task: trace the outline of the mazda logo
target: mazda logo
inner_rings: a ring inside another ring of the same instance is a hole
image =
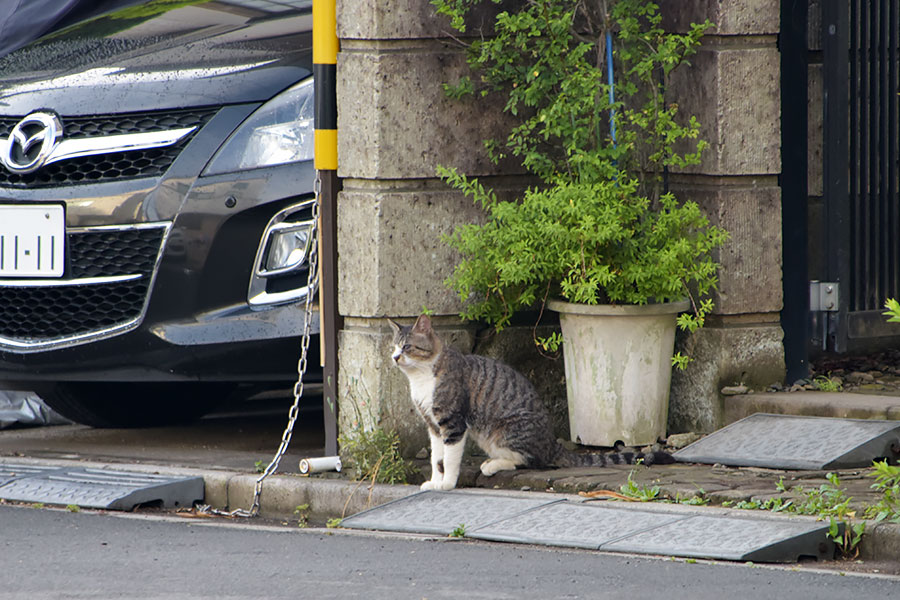
[[[11,131],[4,147],[0,144],[0,161],[11,171],[17,173],[31,173],[43,166],[58,143],[63,133],[62,123],[57,115],[45,112],[36,112],[27,116],[16,124]]]

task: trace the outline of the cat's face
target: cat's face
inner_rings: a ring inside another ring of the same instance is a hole
[[[403,326],[388,320],[394,332],[392,358],[395,364],[403,370],[412,370],[425,367],[429,368],[436,356],[440,351],[440,343],[432,328],[430,319],[422,314],[413,326]]]

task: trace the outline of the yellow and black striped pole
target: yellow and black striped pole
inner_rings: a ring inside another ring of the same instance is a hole
[[[314,141],[314,165],[317,170],[319,210],[319,285],[318,298],[320,314],[320,346],[323,371],[323,396],[325,452],[329,457],[338,453],[337,432],[337,417],[338,331],[343,327],[337,304],[337,195],[341,185],[338,178],[336,71],[339,45],[337,35],[336,0],[313,0],[313,70],[315,90]]]
[[[336,30],[336,0],[313,0],[313,72],[315,83],[315,131],[314,135],[315,153],[315,169],[320,170],[337,170],[337,111],[336,88],[336,67],[339,45]]]

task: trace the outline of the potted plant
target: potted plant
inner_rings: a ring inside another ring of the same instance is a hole
[[[446,88],[451,95],[506,93],[506,111],[522,117],[506,139],[484,142],[494,161],[512,153],[539,182],[514,201],[501,201],[493,190],[451,168],[438,168],[443,179],[481,204],[488,214],[486,223],[461,226],[444,239],[464,257],[447,282],[465,302],[463,318],[485,320],[501,330],[518,309],[545,306],[560,313],[562,335],[535,341],[553,351],[563,341],[572,440],[593,445],[648,444],[665,434],[671,366],[684,367],[690,359],[673,351],[675,326],[691,331],[702,325],[713,304],[708,295],[717,283],[717,264],[710,253],[727,239],[726,231],[711,225],[694,202],[676,199],[666,188],[664,176],[668,169],[697,163],[705,144],[697,139],[700,126],[695,118],[679,118],[677,104],[666,103],[663,92],[670,72],[694,52],[710,22],[694,26],[685,34],[664,33],[657,5],[645,0],[592,1],[547,0],[523,3],[516,12],[501,12],[495,20],[493,36],[477,39],[468,45],[468,61],[479,76]],[[465,15],[477,0],[434,0],[439,12],[450,16],[455,27],[464,29]],[[626,324],[592,324],[592,320],[611,317],[637,320]]]

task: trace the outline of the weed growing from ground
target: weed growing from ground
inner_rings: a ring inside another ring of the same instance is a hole
[[[873,465],[873,471],[868,474],[876,480],[871,487],[882,494],[877,503],[866,508],[864,516],[877,522],[885,521],[900,524],[900,466],[893,466],[884,461],[875,461]]]
[[[309,519],[310,511],[310,503],[306,503],[299,505],[295,508],[294,513],[298,518],[298,527],[303,528],[307,527]]]
[[[465,537],[466,531],[466,525],[461,523],[454,528],[449,535],[449,537],[454,538],[461,538]]]
[[[778,497],[761,500],[753,500],[722,504],[726,506],[742,509],[761,510],[791,514],[816,516],[820,520],[828,520],[829,526],[826,536],[835,543],[843,558],[851,559],[858,555],[858,546],[865,531],[865,521],[854,522],[857,513],[850,508],[851,497],[847,495],[837,475],[829,472],[826,476],[827,481],[816,488],[806,488],[798,486],[789,489],[781,478],[775,487],[778,492],[791,492],[800,496],[794,500],[787,500]]]
[[[842,389],[842,384],[841,382],[826,376],[821,375],[814,378],[813,383],[817,388],[819,390],[825,392],[840,392]]]
[[[356,379],[351,387],[350,402],[356,412],[354,420],[339,438],[339,442],[343,461],[353,467],[356,481],[369,480],[373,483],[404,484],[415,471],[414,467],[403,458],[400,449],[400,438],[397,432],[387,427],[371,414],[371,405],[366,394],[357,394],[361,384]]]
[[[634,471],[632,470],[629,474],[625,484],[619,487],[621,494],[631,499],[642,502],[648,502],[660,499],[661,488],[657,485],[651,486],[638,484],[633,480]]]

